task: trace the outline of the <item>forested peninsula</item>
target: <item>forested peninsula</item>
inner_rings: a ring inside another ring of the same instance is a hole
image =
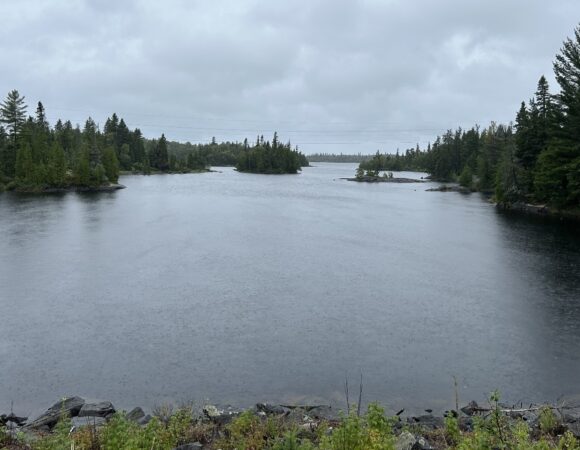
[[[27,116],[27,107],[24,97],[16,90],[12,90],[0,105],[0,190],[13,190],[22,192],[93,191],[114,190],[124,186],[117,184],[120,173],[183,173],[208,171],[211,165],[236,166],[240,172],[269,173],[295,173],[308,163],[306,157],[296,149],[292,149],[289,142],[281,145],[275,132],[272,142],[264,140],[264,136],[258,136],[254,145],[250,146],[247,139],[242,143],[234,142],[217,143],[214,137],[209,144],[199,144],[168,142],[164,134],[158,139],[145,139],[138,127],[131,131],[123,119],[114,114],[107,119],[102,130],[90,116],[82,128],[67,121],[58,120],[52,128],[47,120],[44,105],[38,101],[35,116]]]
[[[580,214],[580,82],[580,26],[574,32],[573,38],[567,38],[553,64],[554,74],[560,89],[555,95],[551,93],[545,76],[540,76],[535,94],[527,103],[523,102],[515,117],[515,123],[501,124],[493,122],[486,128],[475,126],[468,130],[459,129],[449,130],[424,149],[417,148],[407,150],[402,154],[382,154],[377,152],[371,160],[361,162],[357,175],[376,174],[380,171],[416,170],[428,172],[435,181],[458,181],[465,189],[489,192],[499,204],[507,206],[519,204],[542,204],[558,210]]]
[[[67,121],[58,120],[53,128],[49,125],[42,102],[38,102],[35,117],[27,117],[25,98],[16,90],[9,92],[5,101],[0,104],[0,150],[0,190],[8,189],[24,192],[48,192],[72,190],[91,191],[107,190],[123,187],[117,184],[121,170],[149,174],[153,172],[182,172],[206,169],[206,165],[193,153],[181,158],[169,155],[167,140],[163,134],[159,140],[146,140],[139,129],[130,130],[123,119],[114,114],[106,120],[102,132],[93,119],[89,117],[82,128]]]

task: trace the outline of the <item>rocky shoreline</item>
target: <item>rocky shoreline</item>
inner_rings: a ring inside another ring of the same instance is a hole
[[[498,404],[483,407],[472,401],[457,411],[452,410],[436,416],[431,409],[425,410],[425,414],[416,416],[405,416],[403,409],[390,418],[393,428],[396,450],[431,450],[443,447],[437,441],[446,431],[448,417],[455,418],[459,432],[472,433],[477,420],[498,413],[509,422],[521,422],[527,425],[532,435],[539,433],[543,425],[542,412],[547,408],[554,412],[554,428],[560,436],[567,432],[580,440],[580,404],[541,405],[517,406]],[[39,416],[29,421],[27,417],[19,417],[13,413],[0,415],[0,437],[3,427],[12,435],[26,436],[27,443],[49,436],[55,431],[59,422],[64,419],[71,420],[72,431],[90,427],[94,430],[104,427],[111,421],[121,419],[145,428],[153,420],[169,422],[173,408],[155,410],[149,414],[138,406],[127,412],[117,410],[110,401],[90,402],[77,396],[60,399]],[[187,413],[192,423],[200,424],[211,430],[211,436],[173,448],[177,450],[201,450],[214,448],[212,439],[227,433],[228,425],[245,414],[260,420],[271,418],[308,433],[320,432],[331,433],[345,421],[345,413],[328,405],[293,405],[258,403],[251,408],[246,409],[208,404],[199,409],[188,407]]]
[[[561,210],[555,209],[543,204],[531,204],[523,202],[516,202],[512,203],[506,202],[496,203],[496,207],[502,210],[508,211],[512,211],[538,217],[546,217],[563,220],[567,220],[575,222],[580,222],[580,210]]]
[[[465,187],[458,185],[443,185],[435,188],[431,188],[426,190],[428,192],[452,192],[469,193],[473,192],[471,190]]]

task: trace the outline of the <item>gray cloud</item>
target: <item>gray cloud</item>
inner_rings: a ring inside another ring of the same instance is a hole
[[[51,119],[60,117],[82,123],[90,114],[101,124],[113,111],[125,118],[130,127],[140,127],[150,138],[164,132],[170,139],[197,142],[211,139],[237,140],[278,130],[281,136],[301,145],[304,151],[372,152],[379,148],[388,151],[425,143],[447,128],[512,120],[520,102],[533,94],[538,77],[544,73],[552,81],[551,64],[564,39],[572,33],[580,14],[578,0],[561,0],[549,3],[537,0],[486,1],[378,0],[297,0],[290,2],[226,1],[101,1],[7,0],[0,3],[0,55],[0,96],[15,88],[25,95],[32,111],[35,101],[42,100]]]

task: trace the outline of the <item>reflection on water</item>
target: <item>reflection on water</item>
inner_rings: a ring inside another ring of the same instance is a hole
[[[353,175],[355,165],[319,164],[297,176],[265,176],[241,174],[225,167],[222,173],[122,178],[128,189],[112,193],[38,196],[0,195],[0,308],[6,317],[0,337],[0,411],[12,401],[26,409],[46,405],[65,394],[110,399],[125,407],[191,399],[244,404],[263,400],[341,402],[345,373],[354,380],[363,371],[366,400],[378,400],[394,408],[449,407],[453,397],[453,375],[461,381],[461,397],[481,399],[496,387],[510,400],[545,400],[580,391],[576,378],[580,365],[580,236],[574,227],[499,212],[478,196],[424,191],[431,185],[352,184],[339,178]]]

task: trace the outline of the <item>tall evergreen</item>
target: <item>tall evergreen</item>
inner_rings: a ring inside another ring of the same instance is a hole
[[[163,133],[161,138],[156,142],[152,152],[149,156],[150,161],[149,162],[151,167],[157,169],[161,171],[165,171],[169,169],[169,159],[168,154],[167,141]]]
[[[0,122],[5,124],[11,138],[15,141],[18,132],[25,121],[26,117],[26,112],[27,106],[24,101],[26,97],[21,97],[17,90],[13,90],[8,93],[6,100],[0,104]]]
[[[554,63],[554,71],[556,79],[560,87],[560,91],[556,96],[556,106],[554,116],[553,138],[546,140],[550,143],[541,153],[538,159],[535,178],[535,185],[536,195],[541,199],[561,207],[580,207],[580,140],[580,26],[575,29],[573,38],[567,38]]]
[[[6,100],[0,104],[0,123],[5,124],[9,139],[5,144],[2,154],[1,168],[4,175],[10,178],[15,176],[15,168],[17,148],[17,137],[18,133],[25,122],[27,105],[24,103],[25,97],[21,97],[17,90],[13,90],[8,93]]]

